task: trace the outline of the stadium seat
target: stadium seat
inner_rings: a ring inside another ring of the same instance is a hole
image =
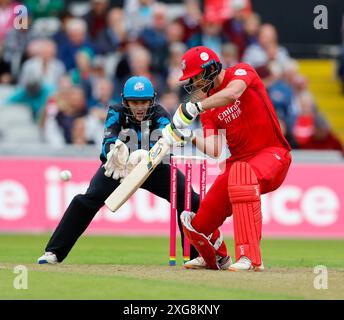
[[[10,85],[6,85],[2,84],[0,86],[0,111],[3,106],[4,108],[2,101],[6,100],[6,98],[10,96],[11,93],[15,90],[15,86]]]
[[[39,130],[37,126],[32,120],[30,110],[26,106],[22,105],[14,105],[0,108],[0,129],[2,133],[2,142],[9,143],[13,143],[30,142],[35,143],[40,141]]]
[[[5,134],[6,141],[9,143],[17,143],[15,144],[24,143],[38,143],[40,142],[40,138],[39,129],[34,125],[28,126],[30,125],[23,127],[18,127],[12,130],[7,131]]]

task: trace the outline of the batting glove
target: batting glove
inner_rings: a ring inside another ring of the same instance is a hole
[[[176,128],[181,129],[187,128],[196,118],[198,115],[204,111],[200,102],[193,103],[191,102],[186,102],[188,103],[184,103],[180,104],[173,117],[173,123]]]
[[[104,171],[105,176],[110,177],[112,176],[113,179],[117,180],[124,177],[126,174],[126,166],[129,156],[129,151],[127,147],[122,141],[116,139],[116,143],[110,145],[110,150],[107,155],[107,160],[105,164],[104,163],[105,173]]]
[[[192,141],[195,138],[194,133],[191,129],[185,128],[186,129],[181,129],[175,128],[173,123],[167,125],[166,126],[162,131],[163,138],[166,140],[169,145],[174,145],[181,146],[185,145],[188,141]]]

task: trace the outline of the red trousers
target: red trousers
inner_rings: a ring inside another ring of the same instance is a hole
[[[208,236],[213,232],[213,238],[217,239],[218,228],[222,225],[226,218],[232,215],[232,207],[230,201],[228,190],[228,175],[233,162],[229,159],[226,164],[225,171],[218,176],[204,198],[196,215],[192,221],[192,225],[195,230]],[[251,157],[244,159],[240,159],[240,161],[249,163],[255,173],[259,183],[261,194],[270,192],[278,188],[284,180],[288,171],[291,161],[291,157],[289,151],[283,148],[277,147],[270,147],[263,150]],[[225,245],[220,247],[218,254],[222,256],[228,255]]]

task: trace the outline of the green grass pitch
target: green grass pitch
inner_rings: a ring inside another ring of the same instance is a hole
[[[306,299],[344,299],[344,240],[312,240],[266,239],[262,240],[262,251],[266,270],[262,272],[238,272],[203,270],[183,270],[180,255],[176,267],[168,267],[168,237],[163,237],[85,236],[81,237],[65,261],[57,266],[35,264],[36,259],[41,255],[50,235],[32,235],[0,234],[0,299],[144,299]],[[15,289],[13,284],[18,274],[14,273],[14,268],[18,265],[24,265],[28,271],[28,288],[24,290]],[[317,265],[324,265],[327,269],[327,289],[316,289],[313,284],[318,279],[314,269]],[[226,238],[226,242],[232,252],[232,240]],[[179,255],[181,250],[178,245]]]

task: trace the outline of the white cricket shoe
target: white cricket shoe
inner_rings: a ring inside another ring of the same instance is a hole
[[[264,266],[263,263],[259,266],[253,266],[251,260],[248,258],[244,256],[243,256],[235,263],[230,265],[228,269],[230,271],[262,271],[264,270]]]
[[[200,256],[196,258],[187,262],[184,264],[184,268],[189,269],[208,269],[208,267],[204,259]],[[221,270],[227,270],[228,268],[232,263],[231,257],[228,256],[224,257],[217,256],[217,261]]]
[[[37,263],[40,264],[57,264],[58,262],[57,258],[55,254],[51,252],[45,252],[39,259],[38,257]]]

